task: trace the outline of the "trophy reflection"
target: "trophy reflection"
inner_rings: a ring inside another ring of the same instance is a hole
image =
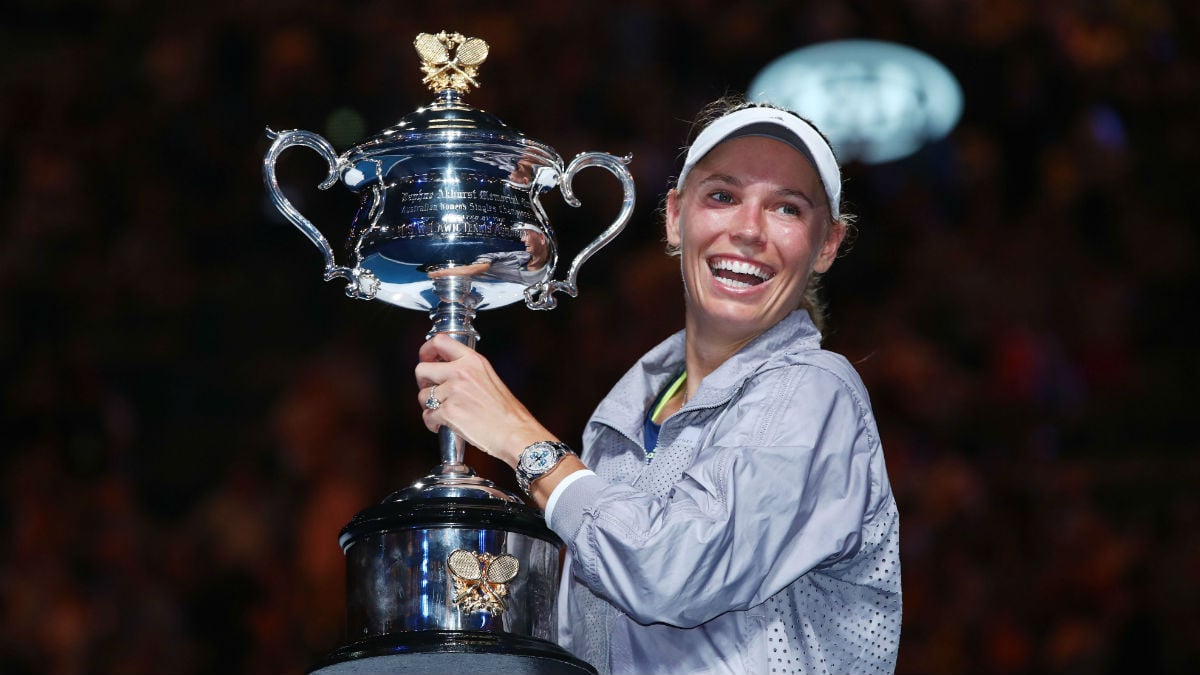
[[[544,272],[549,256],[549,244],[544,234],[531,226],[521,224],[519,236],[525,247],[525,251],[513,251],[484,254],[469,265],[432,270],[429,275],[432,279],[450,276],[468,276],[482,280],[495,280],[513,282],[529,288],[534,287],[544,278]]]
[[[425,311],[433,322],[427,337],[443,332],[472,348],[479,336],[472,323],[477,311],[523,301],[529,309],[554,309],[556,292],[576,296],[579,266],[621,232],[632,213],[635,189],[624,158],[597,152],[580,153],[567,165],[553,149],[510,128],[497,118],[465,103],[462,96],[478,85],[478,69],[489,53],[482,39],[444,32],[418,35],[414,42],[425,81],[437,98],[339,156],[323,137],[306,131],[267,132],[273,141],[263,161],[264,181],[274,205],[324,254],[324,279],[345,279],[347,296]],[[592,668],[556,645],[555,618],[562,543],[534,508],[480,476],[464,463],[464,443],[445,427],[438,433],[439,464],[427,475],[357,514],[339,535],[347,564],[347,643],[335,649],[313,671],[320,673],[485,671],[495,673],[593,673]],[[275,169],[280,153],[293,146],[304,146],[324,157],[330,171],[319,187],[325,189],[340,181],[361,198],[346,239],[346,265],[339,264],[327,239],[280,191]],[[539,198],[556,187],[570,206],[581,206],[571,189],[575,174],[587,167],[602,167],[619,179],[624,195],[616,219],[576,255],[560,278],[558,243]]]

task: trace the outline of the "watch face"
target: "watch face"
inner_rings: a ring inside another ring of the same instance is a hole
[[[538,446],[530,449],[525,455],[524,460],[525,469],[533,473],[538,473],[543,472],[548,469],[553,459],[553,449],[542,446]]]

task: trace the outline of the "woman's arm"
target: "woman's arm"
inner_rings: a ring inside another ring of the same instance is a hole
[[[698,625],[722,613],[757,605],[815,568],[851,556],[859,548],[862,526],[886,496],[886,475],[877,441],[864,424],[860,402],[839,378],[824,370],[811,367],[792,367],[770,372],[757,390],[733,405],[775,407],[763,414],[775,421],[760,443],[704,447],[665,498],[657,498],[626,485],[612,485],[598,477],[585,477],[571,484],[559,497],[549,524],[571,546],[578,578],[640,623],[661,622],[684,627]],[[714,440],[737,437],[743,442],[754,435],[737,429]]]

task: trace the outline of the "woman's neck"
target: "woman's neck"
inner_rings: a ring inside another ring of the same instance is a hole
[[[687,373],[686,390],[686,398],[690,400],[698,389],[702,380],[754,339],[755,336],[744,336],[735,339],[730,337],[712,335],[710,331],[700,330],[690,318],[686,319],[685,348],[685,356]]]

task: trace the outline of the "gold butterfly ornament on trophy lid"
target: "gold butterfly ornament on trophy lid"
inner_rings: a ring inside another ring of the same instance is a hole
[[[448,33],[443,31],[437,34],[421,33],[415,37],[414,46],[422,62],[423,82],[436,92],[451,89],[463,94],[467,93],[471,87],[480,88],[476,78],[479,66],[486,60],[489,50],[488,44],[480,38],[466,37],[459,33]]]

